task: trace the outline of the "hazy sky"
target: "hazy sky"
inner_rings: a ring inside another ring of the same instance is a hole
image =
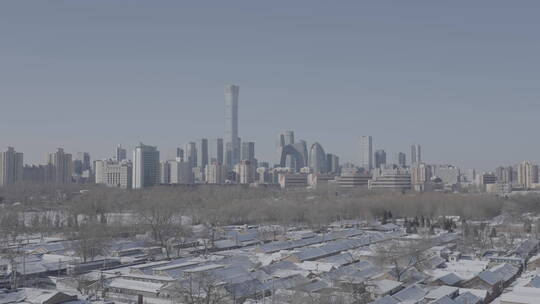
[[[90,151],[93,158],[112,157],[116,144],[122,144],[130,149],[140,141],[158,146],[164,156],[171,155],[174,148],[199,137],[224,137],[224,83],[240,84],[240,135],[243,140],[255,141],[257,158],[274,161],[277,134],[286,129],[293,129],[297,139],[320,142],[328,153],[336,153],[345,161],[359,162],[359,136],[373,135],[375,148],[384,148],[392,160],[396,151],[408,152],[409,143],[422,143],[424,161],[487,169],[528,159],[540,163],[539,118],[540,110],[540,1],[401,1],[297,1],[234,1],[161,1],[157,0],[45,1],[0,0],[0,149],[10,145],[25,153],[25,162],[44,162],[46,153],[62,146],[69,152]]]

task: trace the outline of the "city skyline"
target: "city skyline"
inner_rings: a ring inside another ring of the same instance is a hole
[[[0,100],[8,109],[0,112],[0,128],[5,131],[0,139],[0,148],[11,146],[25,153],[25,163],[44,163],[47,153],[61,147],[72,153],[87,151],[96,159],[111,157],[110,150],[120,144],[131,151],[140,141],[157,146],[166,158],[175,157],[174,149],[198,138],[224,137],[223,108],[223,84],[234,83],[242,87],[239,114],[242,140],[257,142],[258,159],[273,160],[276,135],[285,130],[293,130],[309,143],[318,142],[345,162],[359,163],[357,146],[360,136],[368,134],[374,137],[374,149],[384,149],[392,155],[415,142],[423,144],[426,163],[452,163],[460,167],[488,170],[500,165],[515,165],[526,159],[540,164],[540,144],[534,140],[539,93],[535,83],[540,67],[536,56],[539,39],[534,32],[540,22],[534,13],[537,3],[521,2],[508,9],[502,1],[489,1],[489,15],[481,4],[473,8],[466,0],[447,3],[346,3],[336,5],[314,2],[287,3],[287,13],[276,9],[277,5],[257,5],[247,2],[215,3],[216,9],[209,11],[199,3],[176,4],[168,2],[140,3],[126,11],[125,2],[59,3],[27,5],[12,1],[0,3],[0,34],[6,39],[0,48],[0,63],[8,73],[0,73]]]

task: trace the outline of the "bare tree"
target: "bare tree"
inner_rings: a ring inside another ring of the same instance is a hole
[[[429,256],[426,255],[426,251],[430,246],[428,240],[415,241],[407,242],[395,240],[382,243],[379,243],[376,248],[376,256],[375,261],[381,268],[390,268],[392,273],[396,278],[397,281],[401,281],[404,275],[410,270],[415,269],[419,271],[422,271]]]

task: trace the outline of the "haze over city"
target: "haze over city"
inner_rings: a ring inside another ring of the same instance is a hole
[[[540,162],[540,141],[534,140],[540,106],[537,82],[540,65],[537,57],[540,39],[536,32],[540,25],[537,16],[538,3],[534,1],[458,1],[435,3],[426,1],[374,2],[275,1],[264,3],[249,1],[206,2],[146,1],[56,1],[52,2],[4,1],[0,4],[0,98],[3,108],[0,113],[1,147],[13,146],[25,153],[25,163],[44,163],[46,154],[61,146],[71,153],[87,150],[95,160],[110,157],[118,143],[130,149],[140,142],[158,146],[164,157],[173,157],[175,148],[198,138],[224,137],[224,114],[223,85],[230,83],[239,84],[239,135],[243,140],[256,142],[258,160],[275,162],[278,133],[293,129],[297,138],[321,143],[326,151],[339,155],[342,162],[359,163],[359,143],[361,135],[372,135],[374,148],[392,153],[407,152],[411,143],[422,143],[424,161],[488,170],[500,165],[515,165],[524,160]]]

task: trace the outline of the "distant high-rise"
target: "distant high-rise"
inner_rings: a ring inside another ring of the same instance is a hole
[[[402,152],[398,152],[396,155],[396,161],[399,166],[399,167],[404,168],[406,167],[406,154]]]
[[[386,162],[386,154],[385,150],[379,149],[378,151],[377,149],[374,155],[375,157],[375,168],[379,169],[384,168],[385,168]]]
[[[194,183],[194,176],[192,168],[187,162],[183,162],[179,157],[175,160],[170,162],[170,184],[181,184],[188,185]]]
[[[236,167],[236,171],[238,175],[238,183],[243,184],[249,184],[253,182],[254,181],[255,171],[249,160],[242,160]]]
[[[72,179],[73,169],[72,155],[64,152],[63,148],[58,148],[57,152],[49,153],[47,162],[49,169],[47,179],[51,182],[61,184],[71,183]]]
[[[497,180],[498,183],[512,183],[514,180],[513,172],[513,168],[510,166],[509,167],[505,167],[501,166],[501,167],[496,168],[495,173]]]
[[[185,145],[184,154],[184,161],[190,164],[191,167],[193,168],[197,167],[197,149],[196,144],[195,142],[191,142]]]
[[[360,166],[363,168],[368,171],[372,169],[373,169],[373,153],[372,136],[362,136],[360,142]]]
[[[238,135],[238,108],[239,86],[235,85],[225,85],[225,119],[226,123],[225,130],[226,164],[229,168],[233,168],[240,160],[240,139]]]
[[[241,156],[241,160],[249,161],[251,165],[254,165],[255,157],[255,142],[242,142]]]
[[[208,163],[209,156],[208,149],[208,139],[204,138],[197,140],[197,148],[196,146],[197,154],[197,167],[204,169]]]
[[[218,163],[223,164],[224,160],[224,152],[223,139],[221,138],[214,138],[216,139],[211,139],[208,144],[209,164],[216,163]]]
[[[337,174],[339,174],[339,157],[333,154],[328,153],[326,157],[326,166],[327,172]]]
[[[118,145],[116,149],[116,155],[115,160],[118,162],[120,162],[127,159],[127,153],[126,149],[122,148],[121,145]]]
[[[133,155],[133,188],[137,189],[159,185],[160,181],[160,154],[156,147],[152,146],[148,146],[141,143],[140,145],[135,148]]]
[[[411,166],[414,164],[423,162],[422,161],[421,154],[421,146],[416,144],[412,144],[410,147],[411,150],[410,155],[410,160]]]
[[[181,159],[179,160],[184,160],[184,151],[183,149],[178,147],[177,149],[176,147],[176,158]]]
[[[88,175],[91,170],[92,170],[91,162],[90,161],[90,157],[89,153],[85,152],[78,152],[75,160],[73,166],[74,174],[78,176],[82,176],[83,175],[86,171]]]
[[[320,144],[318,143],[314,143],[311,147],[309,153],[309,166],[313,173],[325,173],[327,172],[326,165],[326,154],[324,150]]]
[[[208,184],[221,184],[225,183],[226,177],[226,171],[224,165],[219,163],[212,163],[206,167],[205,177]]]
[[[171,183],[171,165],[169,161],[162,161],[160,164],[160,183],[166,185]]]
[[[6,186],[17,182],[22,181],[23,175],[23,153],[16,152],[13,147],[8,147],[7,152],[0,152],[0,187]]]
[[[538,166],[528,161],[523,161],[518,168],[518,183],[525,189],[529,189],[533,188],[533,185],[539,183],[539,171]]]

